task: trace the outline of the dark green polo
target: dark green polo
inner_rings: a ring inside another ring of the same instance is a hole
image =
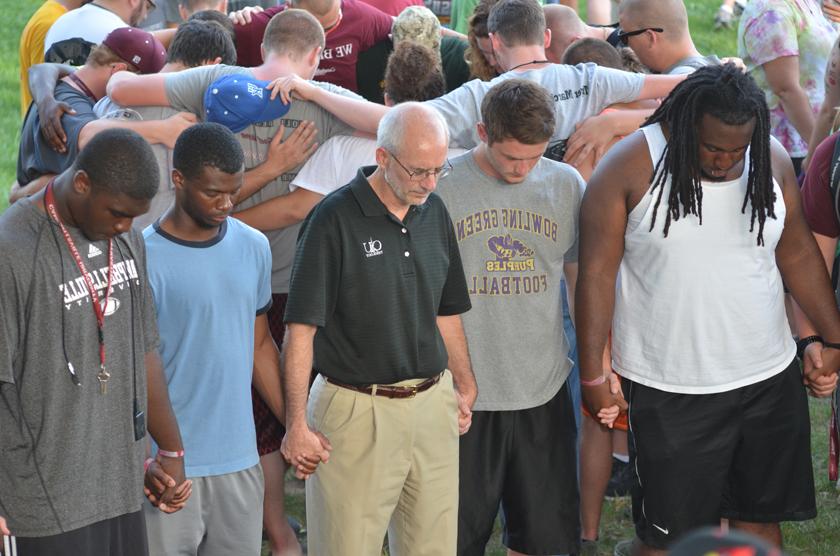
[[[447,353],[436,323],[437,316],[462,314],[471,308],[460,256],[451,220],[442,200],[433,193],[423,205],[410,207],[403,223],[391,214],[377,196],[366,179],[376,167],[364,167],[352,182],[329,195],[309,214],[301,229],[292,273],[285,319],[286,323],[303,323],[319,326],[314,341],[315,369],[326,376],[348,384],[389,384],[408,379],[432,377],[447,367]]]

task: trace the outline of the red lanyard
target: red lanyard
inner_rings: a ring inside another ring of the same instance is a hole
[[[96,97],[87,86],[75,73],[68,74],[68,78],[78,85],[82,89],[83,93],[95,103],[98,101]]]
[[[108,257],[108,277],[104,300],[100,304],[100,299],[89,273],[69,232],[60,219],[56,209],[52,187],[54,182],[50,181],[46,187],[45,196],[46,209],[53,220],[58,224],[67,245],[80,271],[88,289],[96,319],[99,347],[100,371],[97,375],[100,385],[101,393],[105,395],[107,383],[110,375],[105,366],[106,358],[104,337],[105,313],[108,303],[113,274],[113,242],[109,238]]]

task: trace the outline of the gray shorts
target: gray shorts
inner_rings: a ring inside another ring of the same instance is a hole
[[[257,556],[261,553],[264,486],[262,468],[258,464],[245,470],[217,476],[190,478],[193,482],[192,493],[184,508],[173,514],[162,513],[145,500],[143,508],[146,520],[150,556],[228,556],[232,555]]]

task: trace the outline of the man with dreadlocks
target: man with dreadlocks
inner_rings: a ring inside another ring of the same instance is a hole
[[[840,322],[825,267],[803,217],[793,167],[782,146],[770,140],[767,103],[753,79],[729,64],[700,68],[674,90],[641,129],[613,147],[592,176],[582,203],[577,308],[582,390],[586,405],[595,414],[603,408],[627,407],[637,451],[635,466],[638,482],[633,494],[636,555],[662,555],[671,542],[688,530],[728,518],[731,524],[781,545],[779,521],[811,519],[816,515],[810,448],[808,407],[803,382],[813,395],[826,396],[834,389],[840,364]],[[823,367],[803,377],[795,360],[796,349],[784,311],[783,281],[824,338]],[[612,394],[600,362],[611,330],[611,365],[623,378],[623,396]]]

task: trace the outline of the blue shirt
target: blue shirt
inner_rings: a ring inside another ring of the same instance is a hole
[[[172,236],[160,228],[158,223],[146,228],[143,235],[147,246],[149,279],[154,295],[161,339],[160,349],[171,402],[180,429],[185,451],[185,470],[188,478],[225,474],[249,468],[259,462],[251,400],[255,318],[269,309],[271,302],[271,253],[267,239],[258,231],[232,218],[227,218],[215,238],[202,242],[188,242]]]

